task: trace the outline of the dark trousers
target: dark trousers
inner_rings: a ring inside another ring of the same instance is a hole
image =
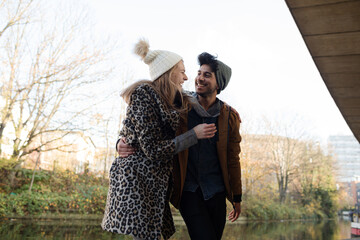
[[[188,230],[188,232],[192,240],[220,240],[225,226],[226,216],[226,203],[225,192],[219,193],[215,195],[215,196],[208,200],[204,200],[204,199],[201,191],[199,187],[195,192],[191,192],[183,191],[180,206],[180,212],[184,220]]]

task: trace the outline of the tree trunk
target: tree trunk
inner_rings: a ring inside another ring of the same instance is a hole
[[[279,187],[279,199],[280,203],[284,203],[286,198],[287,184],[287,178],[283,176],[281,176],[278,183]]]
[[[2,153],[2,148],[1,141],[3,134],[3,132],[5,128],[5,124],[4,123],[0,123],[0,157]]]
[[[41,153],[39,150],[37,159],[35,163],[35,165],[33,171],[31,182],[31,183],[29,187],[29,193],[31,193],[32,188],[33,184],[36,171],[36,168],[40,160]]]
[[[14,189],[15,185],[15,178],[16,174],[20,168],[22,162],[17,161],[17,162],[13,169],[11,169],[8,177],[11,189]]]

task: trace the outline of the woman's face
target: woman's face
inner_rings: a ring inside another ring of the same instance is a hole
[[[187,82],[188,78],[186,74],[185,73],[185,68],[183,62],[184,61],[180,61],[176,66],[171,75],[171,79],[174,84],[175,82],[175,84],[178,88],[180,90],[182,89],[182,85],[186,80]]]

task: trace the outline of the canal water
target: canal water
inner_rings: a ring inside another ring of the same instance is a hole
[[[328,240],[351,239],[350,222],[342,220],[329,220],[320,222],[308,221],[285,221],[263,222],[247,222],[249,223],[240,222],[233,224],[226,224],[222,240]],[[109,233],[102,230],[99,225],[99,221],[71,220],[6,220],[0,220],[0,239],[3,240],[7,239],[11,240],[24,239],[75,239],[79,240],[126,239],[132,239],[127,236],[123,236]],[[171,239],[176,240],[185,239],[189,239],[186,228],[183,224],[177,225],[177,232]]]

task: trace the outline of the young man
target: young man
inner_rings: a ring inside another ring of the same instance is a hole
[[[240,120],[236,112],[232,111],[230,107],[216,97],[227,85],[231,76],[231,69],[213,56],[205,52],[198,56],[200,67],[195,82],[196,93],[193,93],[192,108],[185,117],[181,120],[177,135],[180,135],[200,123],[215,123],[217,128],[216,135],[212,139],[198,140],[194,134],[188,135],[184,138],[175,140],[176,149],[184,149],[184,146],[191,146],[194,142],[198,144],[178,153],[174,160],[173,178],[174,182],[172,187],[171,202],[180,212],[187,226],[191,239],[221,239],[226,220],[226,197],[235,208],[229,213],[229,220],[236,221],[241,211],[241,197],[242,193],[241,182],[241,171],[239,158],[241,137],[239,132]],[[132,153],[120,140],[118,147],[120,156]]]
[[[229,216],[230,221],[236,221],[241,211],[241,171],[239,158],[241,137],[239,132],[240,120],[237,115],[230,107],[219,100],[217,96],[227,85],[231,76],[231,69],[213,56],[207,53],[203,53],[198,56],[200,67],[195,82],[196,93],[194,97],[197,101],[192,101],[192,108],[180,125],[177,135],[181,134],[199,123],[215,123],[217,127],[217,133],[212,139],[198,140],[197,144],[184,151],[180,152],[174,162],[174,167],[173,171],[174,179],[173,193],[171,197],[171,202],[180,212],[187,226],[191,239],[221,239],[226,219],[226,196],[233,205],[234,209]]]

